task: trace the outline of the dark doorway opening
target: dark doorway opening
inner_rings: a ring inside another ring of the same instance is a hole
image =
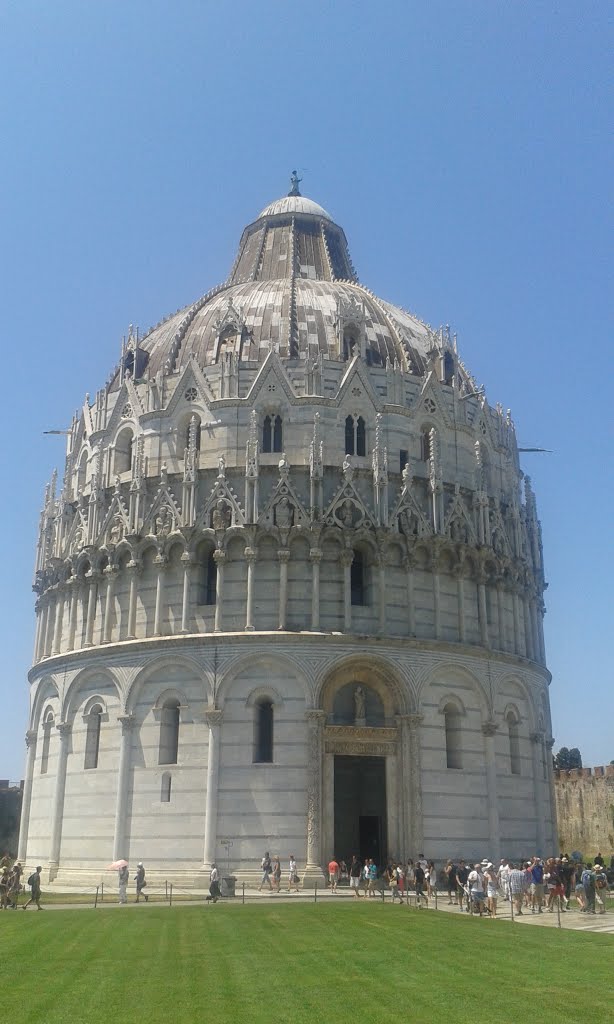
[[[384,757],[336,755],[334,761],[334,850],[330,853],[349,863],[352,854],[356,854],[363,862],[369,856],[381,867],[385,863],[387,855],[386,840],[387,831],[385,761]]]

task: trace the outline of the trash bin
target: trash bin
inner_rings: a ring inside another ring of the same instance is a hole
[[[235,896],[235,886],[236,880],[235,876],[223,876],[221,882],[221,896],[227,898]]]

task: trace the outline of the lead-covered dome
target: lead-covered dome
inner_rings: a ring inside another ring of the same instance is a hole
[[[321,205],[295,192],[266,206],[255,220],[243,230],[233,267],[226,283],[162,322],[140,340],[138,375],[181,370],[193,356],[201,366],[216,364],[227,353],[246,363],[262,363],[271,350],[288,360],[324,359],[344,362],[360,352],[368,365],[398,364],[401,368],[419,375],[424,371],[426,355],[432,347],[432,335],[426,325],[402,309],[380,299],[359,283],[349,252],[345,233]]]

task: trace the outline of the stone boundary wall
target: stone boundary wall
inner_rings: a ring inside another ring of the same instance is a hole
[[[583,853],[586,859],[592,859],[600,851],[606,860],[614,853],[614,765],[554,771],[554,778],[560,849],[568,853],[577,850]]]

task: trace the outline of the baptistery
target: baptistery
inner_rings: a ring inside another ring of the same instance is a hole
[[[374,857],[509,855],[553,849],[555,833],[549,701],[542,624],[545,586],[540,529],[530,480],[521,472],[512,415],[489,402],[464,364],[448,327],[434,330],[410,313],[374,295],[357,277],[343,230],[323,207],[301,195],[294,175],[290,194],[266,207],[244,230],[228,280],[145,333],[130,326],[107,384],[85,402],[70,424],[62,486],[53,477],[46,491],[36,554],[36,627],[19,857],[45,866],[51,881],[91,880],[118,858],[146,861],[151,875],[197,884],[215,860],[239,878],[254,878],[264,852],[297,858],[303,879],[316,881],[332,855]]]

